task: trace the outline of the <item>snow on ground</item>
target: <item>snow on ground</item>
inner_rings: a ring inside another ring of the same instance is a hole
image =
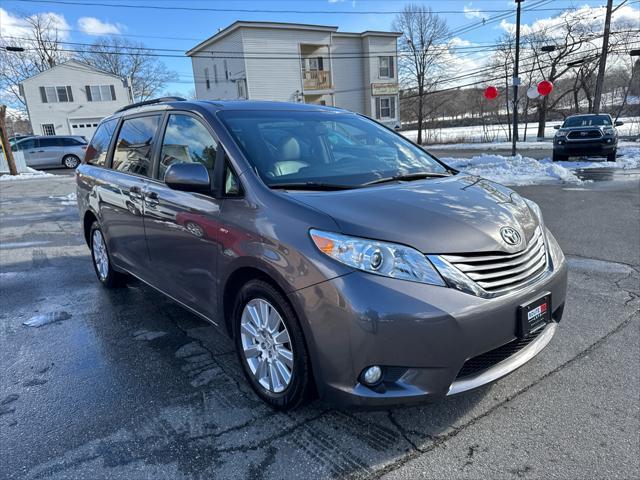
[[[0,175],[0,182],[18,181],[23,180],[29,179],[49,177],[53,177],[55,175],[45,172],[36,170],[27,166],[27,171],[14,176],[9,174],[4,174]]]
[[[59,201],[61,205],[76,205],[77,203],[77,196],[75,192],[72,192],[65,196],[50,196],[47,198]]]
[[[508,130],[506,125],[476,125],[474,126],[465,126],[434,129],[428,129],[424,131],[423,143],[427,144],[469,142],[507,142]],[[626,136],[640,134],[640,117],[625,117],[620,119],[625,124],[617,128],[619,135]],[[527,132],[527,138],[533,141],[524,143],[529,143],[536,144],[537,122],[526,124]],[[563,123],[559,121],[552,121],[547,123],[545,130],[545,138],[549,139],[553,138],[555,131],[554,126]],[[417,137],[417,130],[406,130],[399,132],[412,141],[416,141]],[[524,136],[525,124],[520,124],[520,134]]]
[[[500,155],[483,154],[470,158],[441,158],[445,163],[456,169],[492,180],[505,185],[531,185],[543,183],[565,182],[570,183],[581,183],[581,181],[570,169],[547,160],[539,161],[532,158],[520,155],[513,157],[507,157]]]
[[[618,154],[616,162],[607,162],[602,159],[588,159],[573,161],[566,161],[554,162],[558,165],[571,169],[609,168],[616,169],[631,169],[640,168],[640,146],[625,146],[618,148]],[[628,144],[632,142],[624,142]]]
[[[447,164],[457,169],[507,185],[531,185],[545,183],[583,183],[574,172],[578,169],[591,168],[602,168],[623,169],[640,168],[640,147],[627,147],[619,148],[619,156],[616,162],[607,162],[602,159],[595,160],[552,162],[549,158],[538,160],[520,155],[513,157],[485,153],[469,158],[460,158],[450,157],[441,159]]]
[[[428,144],[424,145],[426,150],[510,150],[512,146],[512,142],[479,142],[477,143],[464,143],[442,144]],[[550,150],[554,147],[552,141],[532,141],[530,142],[518,142],[517,146],[518,150],[527,150],[548,149]]]

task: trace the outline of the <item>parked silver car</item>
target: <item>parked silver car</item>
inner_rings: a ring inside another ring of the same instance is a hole
[[[53,167],[64,166],[71,169],[75,169],[84,157],[87,146],[87,142],[85,138],[81,136],[33,136],[18,140],[12,147],[12,151],[19,151],[24,154],[26,163],[29,167],[39,168],[44,167]]]

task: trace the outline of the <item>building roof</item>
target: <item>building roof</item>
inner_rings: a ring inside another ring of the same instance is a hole
[[[365,31],[360,33],[352,32],[338,32],[339,27],[322,25],[279,22],[251,21],[236,21],[207,39],[203,41],[186,52],[186,56],[191,56],[204,48],[213,44],[233,32],[241,28],[262,28],[271,29],[325,31],[337,35],[362,37],[375,35],[376,36],[389,36],[398,37],[403,34],[399,32]]]
[[[48,73],[54,70],[58,69],[62,67],[81,68],[86,70],[90,70],[100,74],[107,75],[118,79],[124,82],[124,79],[116,75],[111,73],[94,67],[82,62],[75,60],[69,60],[59,64],[47,70],[38,73],[28,78],[24,79],[21,83],[28,82],[35,78]]]

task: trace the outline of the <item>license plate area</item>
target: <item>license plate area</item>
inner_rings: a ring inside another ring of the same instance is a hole
[[[551,294],[548,293],[532,302],[522,305],[518,309],[518,316],[516,330],[517,336],[521,338],[544,327],[546,324],[551,322]]]

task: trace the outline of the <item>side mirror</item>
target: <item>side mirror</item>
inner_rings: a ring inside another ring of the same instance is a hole
[[[616,121],[615,124],[615,126],[620,126],[624,125],[624,122],[620,121]]]
[[[553,127],[555,130],[559,130],[561,127],[560,125],[556,125]]]
[[[211,191],[211,186],[209,173],[206,167],[199,163],[177,163],[169,167],[165,174],[165,182],[171,189],[182,191],[206,193]]]

